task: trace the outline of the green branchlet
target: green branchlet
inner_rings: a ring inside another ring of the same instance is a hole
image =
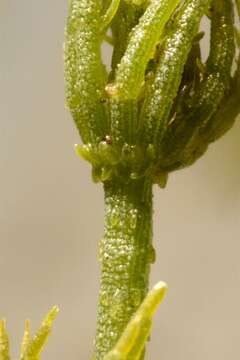
[[[69,8],[69,16],[65,34],[65,68],[66,90],[66,99],[67,105],[71,111],[75,122],[84,142],[91,142],[95,143],[108,130],[107,125],[107,115],[104,103],[105,95],[104,91],[105,77],[104,69],[100,59],[101,26],[102,22],[101,7],[101,2],[98,0],[87,0],[83,1],[71,1]]]
[[[134,99],[138,97],[141,87],[144,82],[144,77],[147,64],[149,60],[153,56],[156,45],[159,40],[165,25],[169,19],[175,8],[178,4],[180,0],[165,0],[161,1],[157,0],[153,0],[139,20],[139,23],[134,28],[131,34],[126,51],[119,64],[116,73],[114,83],[107,86],[106,90],[109,95],[117,98],[120,100],[125,100]]]

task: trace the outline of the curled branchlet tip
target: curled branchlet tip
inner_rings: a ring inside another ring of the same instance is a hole
[[[39,360],[40,353],[42,352],[43,348],[47,341],[50,334],[53,322],[55,319],[60,309],[56,306],[54,306],[43,320],[40,328],[37,332],[35,336],[29,341],[23,354],[21,358],[21,360]]]
[[[6,329],[6,321],[7,320],[4,319],[0,320],[0,360],[10,360],[9,351],[9,340],[8,335]]]
[[[120,3],[120,0],[112,0],[109,6],[109,7],[104,15],[103,14],[102,21],[102,30],[106,29],[111,22],[117,11]]]
[[[166,293],[167,289],[166,283],[162,282],[157,283],[153,288],[147,295],[133,317],[128,324],[126,328],[113,350],[112,350],[105,356],[104,360],[125,360],[129,358],[136,360],[140,360],[146,342],[150,333],[152,322],[152,318],[158,306],[162,301]]]

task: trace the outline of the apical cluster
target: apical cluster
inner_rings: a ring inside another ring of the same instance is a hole
[[[209,144],[227,131],[232,125],[240,109],[240,62],[238,54],[239,34],[234,25],[234,5],[232,0],[193,0],[165,0],[137,1],[113,0],[103,5],[100,0],[72,0],[70,4],[65,37],[65,64],[66,100],[84,144],[76,147],[77,153],[93,165],[93,180],[105,182],[115,177],[125,179],[138,179],[145,176],[164,188],[168,172],[193,164],[205,151]],[[206,63],[202,62],[200,42],[205,33],[199,32],[199,23],[204,15],[209,17],[211,24],[210,49]],[[113,47],[111,72],[107,72],[101,60],[101,45],[104,40],[109,41]]]

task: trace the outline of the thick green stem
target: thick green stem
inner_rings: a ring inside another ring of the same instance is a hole
[[[148,281],[149,277],[150,263],[154,261],[154,250],[152,246],[152,184],[144,179],[126,182],[115,181],[106,182],[104,186],[105,196],[105,224],[104,237],[100,244],[100,260],[102,268],[102,272],[98,312],[96,341],[95,348],[95,355],[97,360],[102,359],[116,343],[125,328],[131,317],[138,307],[145,296],[148,289]]]

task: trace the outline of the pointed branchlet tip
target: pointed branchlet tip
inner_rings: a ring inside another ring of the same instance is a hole
[[[53,323],[57,316],[59,312],[59,310],[58,306],[54,306],[47,315],[44,319],[42,323],[42,326],[47,326],[51,328]]]
[[[0,360],[10,360],[9,351],[9,340],[8,335],[6,329],[6,321],[7,320],[4,319],[0,320]]]
[[[30,320],[27,319],[25,322],[25,326],[24,333],[21,345],[20,358],[21,360],[23,357],[25,352],[30,341]]]
[[[166,293],[167,289],[167,285],[163,282],[158,282],[153,288],[147,295],[130,321],[124,331],[122,335],[113,349],[105,356],[104,360],[125,360],[129,358],[136,360],[140,360],[146,342],[149,336],[151,329],[152,322],[152,318],[157,309],[157,308],[162,301]]]
[[[56,306],[54,306],[47,315],[42,322],[42,324],[40,328],[32,339],[30,339],[29,325],[28,323],[26,324],[25,335],[24,334],[25,339],[24,342],[25,342],[27,338],[27,344],[23,354],[21,356],[21,360],[39,360],[40,356],[41,351],[42,352],[43,348],[47,341],[51,331],[53,323],[60,309]]]

